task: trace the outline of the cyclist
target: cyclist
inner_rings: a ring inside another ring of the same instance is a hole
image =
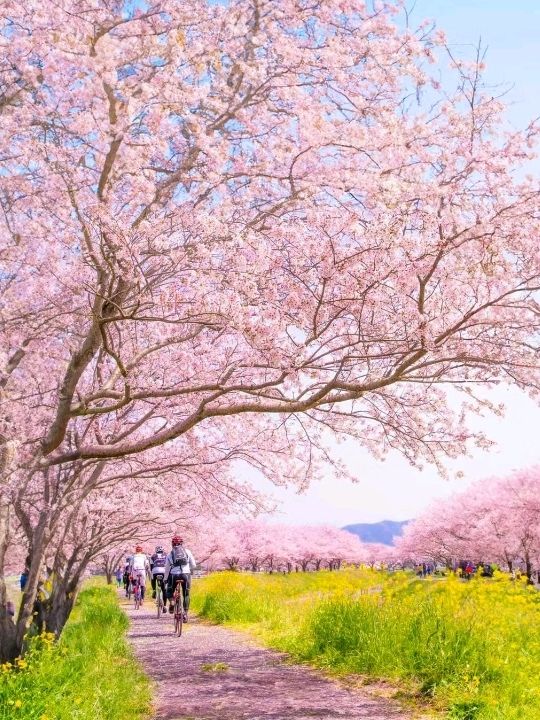
[[[131,556],[126,556],[123,571],[123,581],[125,593],[126,598],[128,595],[128,589],[130,577],[130,572]]]
[[[146,576],[150,574],[150,568],[148,559],[141,545],[137,545],[135,548],[135,553],[132,557],[130,563],[130,574],[133,582],[139,582],[141,589],[141,605],[144,601]]]
[[[150,558],[151,579],[152,593],[152,598],[156,599],[156,591],[157,575],[162,576],[159,580],[162,592],[163,601],[165,604],[166,598],[166,594],[164,580],[164,574],[167,557],[167,555],[162,545],[156,546],[154,554]]]
[[[172,550],[167,556],[165,568],[164,580],[167,584],[167,596],[169,599],[169,613],[174,613],[173,596],[176,585],[179,581],[182,585],[183,591],[183,618],[184,622],[188,622],[188,613],[190,601],[190,593],[192,573],[196,566],[196,562],[190,550],[184,547],[182,537],[175,535],[172,539]]]

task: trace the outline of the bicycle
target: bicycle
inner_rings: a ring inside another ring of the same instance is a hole
[[[177,579],[173,595],[174,617],[174,632],[179,637],[181,637],[184,618],[183,591],[182,582]]]
[[[136,611],[140,608],[142,601],[142,589],[139,581],[137,580],[135,583],[133,591],[134,599],[134,605]]]
[[[163,596],[162,589],[163,575],[157,574],[155,578],[156,600],[157,612],[158,619],[165,610],[165,600]]]

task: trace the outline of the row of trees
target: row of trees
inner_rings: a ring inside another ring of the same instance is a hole
[[[3,1],[0,13],[0,660],[21,653],[44,565],[55,569],[48,628],[60,633],[88,562],[148,530],[149,536],[213,510],[260,509],[265,501],[236,478],[237,462],[248,463],[274,481],[307,484],[322,466],[335,467],[328,452],[329,438],[348,434],[380,458],[394,448],[415,465],[443,462],[486,438],[467,427],[468,413],[486,405],[474,388],[509,381],[533,393],[538,390],[537,342],[539,325],[538,184],[521,169],[533,157],[538,128],[506,132],[503,104],[481,85],[481,64],[448,59],[443,34],[422,23],[416,30],[394,21],[401,3],[327,0],[323,3],[266,0],[198,1],[60,0],[56,3]],[[18,552],[29,557],[29,578],[15,623],[8,613],[5,575]],[[440,88],[440,58],[450,64],[455,83]],[[442,388],[463,389],[461,412]]]
[[[423,562],[442,564],[453,569],[461,561],[494,562],[511,571],[518,566],[524,569],[529,579],[540,570],[540,467],[533,467],[501,478],[488,478],[473,484],[466,490],[434,504],[417,518],[406,525],[402,536],[394,538],[394,546],[362,542],[356,535],[333,527],[272,525],[258,521],[231,522],[202,528],[193,538],[204,563],[209,569],[243,569],[289,572],[293,569],[339,569],[343,563],[411,567]]]
[[[403,536],[396,541],[396,555],[402,559],[411,561],[434,560],[451,567],[460,560],[496,562],[510,571],[517,565],[523,567],[530,581],[534,571],[540,570],[540,467],[534,467],[503,478],[490,478],[474,484],[462,493],[456,494],[449,499],[435,504],[413,522],[406,526]]]
[[[195,546],[203,564],[209,569],[244,569],[252,571],[283,572],[329,569],[334,570],[340,569],[343,563],[352,564],[371,564],[389,561],[392,556],[392,547],[362,543],[358,536],[331,526],[294,526],[279,524],[270,524],[259,521],[236,521],[207,529],[194,538]]]

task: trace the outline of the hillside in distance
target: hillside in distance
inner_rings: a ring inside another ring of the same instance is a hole
[[[362,523],[346,525],[343,529],[351,533],[358,535],[362,541],[370,543],[380,543],[388,545],[393,545],[393,537],[402,534],[403,529],[410,520],[400,521],[384,520],[376,523]]]

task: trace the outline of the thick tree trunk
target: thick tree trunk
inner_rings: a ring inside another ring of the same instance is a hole
[[[21,653],[23,647],[24,639],[33,616],[34,609],[46,546],[45,539],[45,530],[47,525],[48,517],[42,515],[39,520],[32,537],[32,546],[30,549],[30,562],[28,578],[23,594],[16,623],[16,641],[19,653]]]
[[[532,565],[529,554],[527,552],[525,555],[526,574],[527,578],[527,584],[531,584],[530,585],[534,584],[532,579],[533,571]]]
[[[0,662],[12,662],[19,654],[18,647],[16,641],[16,626],[8,609],[8,607],[3,577],[0,581]]]
[[[61,580],[54,584],[52,593],[46,605],[45,616],[45,628],[47,632],[52,632],[58,638],[66,624],[72,611],[77,598],[80,587],[80,574],[68,582]]]
[[[4,567],[5,565],[5,557],[9,542],[10,513],[8,504],[0,501],[0,662],[12,662],[18,654],[16,639],[16,627],[8,605],[7,589],[5,581]]]

